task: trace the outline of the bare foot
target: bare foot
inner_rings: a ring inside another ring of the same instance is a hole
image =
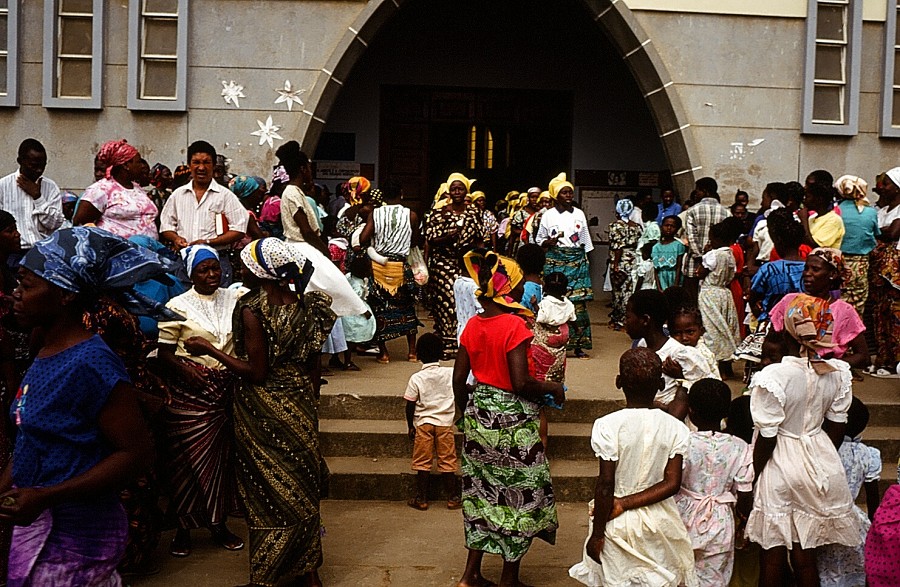
[[[474,578],[461,580],[457,585],[457,587],[497,587],[497,584],[484,578],[483,576],[479,576]]]

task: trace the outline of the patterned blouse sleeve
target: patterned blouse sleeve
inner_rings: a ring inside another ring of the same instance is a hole
[[[876,448],[868,446],[865,446],[867,454],[868,460],[864,477],[864,482],[871,482],[880,480],[882,471],[882,459],[880,450]]]
[[[741,439],[733,438],[740,447],[738,455],[737,469],[734,478],[734,487],[736,492],[752,492],[752,483],[754,479],[754,473],[752,457],[752,451],[749,445]]]

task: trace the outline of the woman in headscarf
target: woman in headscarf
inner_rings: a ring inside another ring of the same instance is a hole
[[[249,213],[249,218],[246,235],[247,241],[241,247],[235,246],[239,251],[251,240],[264,238],[270,235],[262,230],[259,224],[260,209],[266,193],[266,185],[262,178],[241,175],[233,177],[229,184],[229,188],[237,196],[241,203]]]
[[[241,299],[235,315],[234,341],[238,359],[219,350],[202,337],[188,340],[188,352],[208,355],[242,378],[244,384],[233,400],[238,484],[247,510],[250,539],[250,577],[252,585],[296,584],[301,585],[321,585],[316,571],[322,563],[321,524],[319,506],[328,472],[319,448],[318,421],[320,350],[336,318],[329,308],[330,298],[321,292],[304,292],[314,267],[280,240],[271,238],[253,241],[241,252],[243,283],[253,290]]]
[[[536,244],[536,238],[539,230],[542,217],[547,210],[554,207],[555,203],[555,197],[551,196],[550,190],[546,190],[540,193],[538,200],[538,210],[526,220],[522,235],[523,241],[532,244]]]
[[[141,158],[138,150],[123,140],[109,141],[102,146],[97,156],[97,162],[105,168],[104,177],[87,188],[80,200],[73,221],[75,226],[91,224],[126,239],[136,235],[144,235],[156,239],[158,235],[157,225],[158,209],[141,187],[136,184],[141,165]]]
[[[191,175],[189,166],[181,164],[177,166],[173,173],[172,190],[176,189],[181,186],[185,185],[191,181]]]
[[[497,230],[499,225],[495,216],[487,207],[486,202],[486,195],[481,191],[476,191],[472,193],[472,204],[479,210],[482,215],[483,231],[483,242],[493,250],[497,250]]]
[[[504,560],[500,586],[519,586],[519,565],[535,537],[554,544],[558,521],[549,465],[540,436],[540,408],[550,396],[558,404],[563,404],[565,387],[560,382],[538,382],[529,375],[527,353],[533,335],[519,314],[528,315],[529,311],[515,301],[522,298],[523,274],[516,261],[482,250],[466,253],[464,259],[467,275],[477,283],[476,295],[484,311],[469,320],[461,336],[453,377],[453,386],[457,410],[463,414],[462,427],[465,438],[462,461],[463,485],[463,518],[468,559],[459,585],[475,586],[494,585],[482,576],[481,565],[484,553],[499,554]],[[471,395],[466,384],[470,369],[478,383]]]
[[[220,362],[208,356],[195,356],[187,349],[186,342],[194,337],[202,338],[218,350],[230,355],[234,354],[232,319],[234,309],[244,290],[221,288],[221,268],[217,251],[206,245],[195,245],[182,250],[193,288],[167,302],[166,306],[186,319],[159,323],[159,358],[170,374],[170,398],[165,408],[165,426],[172,492],[172,508],[178,519],[178,528],[170,546],[170,555],[184,557],[191,555],[192,546],[190,530],[206,526],[210,531],[214,542],[229,550],[239,550],[244,542],[226,528],[227,513],[235,509],[234,475],[230,460],[234,448],[229,412],[238,379]]]
[[[149,464],[151,453],[149,435],[123,363],[101,338],[85,327],[82,315],[94,305],[100,292],[115,296],[128,311],[139,315],[147,313],[173,318],[170,312],[133,292],[133,284],[171,271],[172,263],[104,231],[93,228],[77,227],[58,231],[29,250],[22,261],[21,280],[14,293],[14,313],[22,325],[43,331],[43,343],[16,396],[10,414],[18,430],[10,474],[0,484],[0,520],[15,523],[7,584],[11,586],[40,585],[69,586],[121,584],[115,569],[124,553],[129,524],[116,491]]]
[[[844,360],[822,358],[832,353],[838,326],[833,304],[825,299],[806,294],[797,294],[789,301],[782,322],[783,336],[771,330],[766,340],[778,337],[788,351],[780,362],[769,365],[755,375],[750,382],[750,405],[752,418],[758,433],[753,454],[753,465],[756,475],[753,507],[747,522],[746,537],[761,546],[759,586],[778,587],[789,583],[786,570],[789,556],[797,585],[819,585],[815,549],[828,543],[854,547],[860,544],[860,522],[855,512],[843,465],[836,449],[843,441],[852,397],[850,368]]]
[[[642,227],[629,219],[634,209],[634,203],[629,198],[622,198],[616,202],[616,212],[617,220],[609,224],[610,278],[612,289],[612,310],[610,314],[610,328],[621,330],[624,326],[625,311],[628,299],[634,288],[632,277],[633,270],[637,257],[636,247],[643,231]]]
[[[566,180],[565,174],[561,173],[550,181],[548,189],[550,197],[556,202],[555,207],[549,208],[543,213],[535,238],[536,242],[547,250],[544,274],[548,275],[553,272],[561,272],[567,277],[570,291],[567,297],[575,306],[576,319],[570,326],[570,338],[566,348],[574,351],[575,358],[587,358],[584,349],[592,349],[590,319],[585,302],[594,299],[589,270],[588,253],[594,249],[584,213],[573,205],[574,193],[574,186]]]
[[[882,377],[896,376],[900,358],[900,166],[885,172],[875,191],[880,195],[877,214],[880,233],[877,244],[870,256],[869,284],[874,320],[874,332],[877,345],[876,352],[876,362],[872,370],[874,375]]]
[[[839,205],[845,231],[840,247],[847,275],[842,288],[842,298],[853,306],[862,317],[868,296],[868,281],[869,255],[876,246],[876,238],[880,233],[877,213],[870,203],[867,196],[868,183],[858,176],[844,175],[836,180],[834,186],[842,198]]]
[[[172,191],[173,179],[174,179],[171,171],[168,167],[161,163],[157,162],[150,170],[150,183],[151,187],[147,194],[156,207],[161,210]]]
[[[415,281],[408,259],[411,248],[419,246],[421,239],[418,214],[399,203],[401,192],[395,190],[390,194],[390,204],[377,206],[371,213],[359,238],[363,248],[370,246],[373,251],[387,262],[372,261],[372,279],[368,299],[376,319],[377,328],[373,340],[379,347],[378,363],[386,363],[390,360],[386,342],[401,336],[407,337],[408,361],[416,361],[416,339],[418,324],[415,305]]]
[[[452,358],[457,348],[457,321],[453,285],[460,272],[460,261],[463,255],[483,241],[483,230],[481,214],[476,208],[466,205],[465,199],[474,181],[459,173],[452,173],[447,180],[451,203],[430,215],[425,224],[424,234],[428,245],[428,261],[429,279],[428,284],[435,323],[435,331],[442,339],[444,346],[444,359]]]
[[[510,257],[515,257],[516,252],[523,242],[521,237],[527,220],[530,217],[540,209],[538,202],[541,192],[540,187],[531,187],[527,191],[520,199],[518,209],[511,216],[509,226],[509,253]]]
[[[822,357],[841,359],[854,368],[863,369],[869,365],[870,358],[865,336],[865,326],[853,306],[838,298],[845,271],[840,250],[827,248],[816,248],[807,256],[802,278],[805,293],[788,293],[770,310],[771,328],[779,332],[787,328],[787,319],[791,308],[799,304],[814,304],[822,307],[829,317],[827,341],[823,341],[819,353]]]

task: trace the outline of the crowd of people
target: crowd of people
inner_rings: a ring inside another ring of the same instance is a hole
[[[561,173],[541,188],[510,192],[491,210],[472,178],[453,172],[424,210],[407,208],[400,184],[388,178],[377,189],[364,177],[351,177],[332,193],[314,182],[310,162],[295,140],[280,145],[271,178],[231,174],[211,143],[192,142],[183,167],[149,166],[125,139],[103,143],[94,161],[95,181],[80,196],[63,192],[45,175],[47,151],[31,138],[19,146],[18,170],[0,180],[0,380],[10,425],[0,427],[0,547],[8,585],[118,585],[120,573],[153,573],[151,558],[167,521],[177,528],[167,551],[178,558],[192,555],[192,530],[206,528],[215,544],[232,551],[246,546],[227,526],[229,516],[244,516],[249,527],[250,585],[318,585],[322,555],[320,500],[328,494],[329,469],[319,447],[318,408],[321,387],[335,371],[360,371],[353,355],[371,353],[381,365],[392,361],[387,342],[406,337],[408,361],[423,363],[404,393],[417,482],[409,507],[427,510],[431,464],[436,456],[451,509],[462,509],[468,556],[460,586],[492,585],[481,572],[485,552],[503,557],[500,586],[520,586],[519,566],[535,537],[554,543],[558,522],[549,461],[547,409],[565,409],[566,356],[583,359],[593,346],[587,304],[594,296],[588,261],[594,246],[571,182]],[[790,573],[797,585],[896,585],[895,493],[879,507],[880,454],[858,440],[869,416],[852,391],[853,375],[896,376],[900,349],[900,167],[878,177],[874,207],[863,179],[815,171],[805,183],[768,184],[757,216],[747,214],[748,196],[739,192],[731,208],[722,207],[715,179],[703,178],[681,204],[671,190],[616,201],[605,288],[612,292],[610,327],[626,331],[634,347],[622,354],[617,385],[624,391],[628,408],[596,420],[590,441],[600,466],[584,557],[569,573],[587,585],[783,585]],[[733,401],[727,384],[734,359],[747,362],[748,394]],[[420,302],[434,320],[434,332],[418,337]],[[865,484],[869,517],[852,504]],[[456,428],[466,437],[460,459],[452,437]],[[875,331],[875,361],[872,365],[866,332]]]

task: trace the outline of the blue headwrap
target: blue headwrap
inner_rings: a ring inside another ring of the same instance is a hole
[[[627,220],[630,215],[634,209],[634,204],[630,199],[626,198],[622,198],[616,202],[616,213],[620,219]]]
[[[181,251],[182,258],[184,258],[189,278],[197,266],[204,261],[211,259],[219,260],[219,256],[216,250],[207,245],[200,244],[189,246]]]
[[[255,177],[241,175],[232,179],[229,185],[229,189],[240,199],[244,199],[252,195],[261,187]]]
[[[74,193],[70,191],[62,191],[61,194],[61,202],[64,204],[69,203],[73,203],[77,202],[79,197]]]
[[[97,296],[105,293],[114,296],[130,313],[141,316],[145,315],[160,320],[179,320],[184,319],[159,303],[133,290],[134,284],[150,279],[167,279],[166,274],[174,270],[174,262],[99,228],[78,226],[59,230],[49,237],[36,243],[24,256],[19,264],[43,279],[67,291]]]

